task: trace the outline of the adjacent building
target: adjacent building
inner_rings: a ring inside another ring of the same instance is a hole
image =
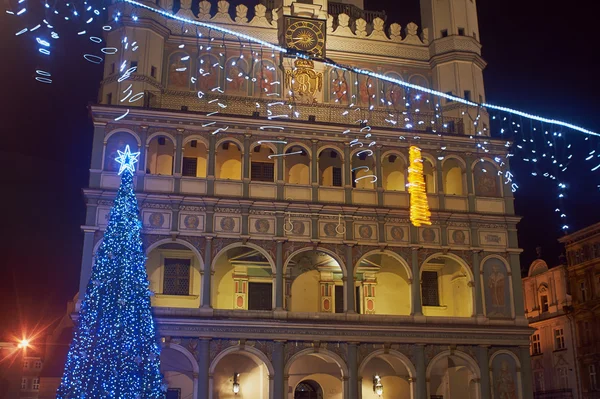
[[[162,367],[168,386],[167,398],[327,399],[385,398],[406,399],[531,399],[532,395],[528,321],[525,316],[513,198],[508,179],[505,142],[489,138],[488,112],[333,67],[321,62],[289,57],[244,39],[166,17],[156,11],[176,12],[178,17],[211,24],[446,93],[484,102],[483,67],[475,0],[421,0],[423,28],[413,23],[385,25],[384,14],[366,13],[361,0],[338,4],[324,0],[273,0],[256,5],[252,13],[242,4],[199,2],[161,0],[137,9],[118,1],[108,11],[119,19],[106,33],[104,73],[97,104],[91,106],[94,131],[89,187],[84,190],[87,206],[80,289],[82,299],[119,181],[114,154],[126,145],[141,153],[135,180],[140,206],[154,310],[163,345]],[[410,199],[407,189],[410,145],[420,147],[432,224],[417,227],[410,222]],[[123,70],[131,71],[128,80],[120,79]],[[480,136],[483,149],[469,136]]]
[[[525,302],[525,314],[529,321],[529,325],[535,329],[531,337],[531,359],[534,394],[535,398],[550,398],[561,399],[580,398],[580,376],[576,354],[576,333],[573,312],[572,300],[570,294],[567,265],[560,265],[550,268],[543,259],[537,259],[530,265],[527,277],[523,278],[523,286]]]
[[[600,368],[600,310],[600,222],[563,237],[559,241],[565,245],[567,257],[570,286],[573,297],[573,312],[576,328],[577,358],[581,375],[581,385],[582,397],[586,399],[593,398],[600,398],[600,379],[598,375]]]

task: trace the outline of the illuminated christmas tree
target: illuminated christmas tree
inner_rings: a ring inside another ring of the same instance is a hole
[[[151,310],[150,293],[145,266],[145,254],[142,247],[141,224],[137,202],[133,187],[133,174],[139,153],[131,153],[128,145],[123,152],[119,150],[117,160],[120,164],[121,183],[110,215],[110,219],[101,245],[97,252],[90,279],[81,305],[78,322],[68,355],[62,380],[57,393],[57,399],[82,399],[103,398],[126,399],[151,399],[164,397],[159,355],[160,347]]]

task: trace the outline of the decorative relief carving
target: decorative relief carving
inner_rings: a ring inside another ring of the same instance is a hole
[[[388,39],[384,32],[384,27],[385,21],[378,17],[373,20],[373,30],[369,36],[369,39],[378,40],[388,40]]]
[[[209,20],[211,17],[210,13],[211,9],[211,3],[208,1],[201,1],[199,4],[199,10],[198,19],[203,20]]]
[[[239,214],[241,213],[241,209],[239,208],[222,208],[218,207],[216,208],[215,209],[215,213],[230,213]]]
[[[406,36],[402,42],[406,44],[410,44],[421,45],[423,44],[417,34],[418,27],[415,23],[411,22],[412,23],[409,23],[405,29],[405,34]]]
[[[356,28],[355,31],[356,36],[363,38],[367,37],[367,30],[366,32],[367,27],[367,23],[364,19],[360,18],[355,21]]]
[[[241,342],[238,340],[224,340],[214,339],[210,341],[209,349],[210,353],[210,361],[212,362],[216,357],[220,353],[226,349],[230,347],[238,345]]]
[[[229,2],[228,2],[224,0],[220,0],[217,4],[217,10],[218,10],[214,17],[213,16],[212,21],[217,22],[229,23],[233,23],[233,21],[230,16],[229,13]]]
[[[342,13],[338,15],[338,26],[333,33],[337,35],[352,36],[353,36],[353,32],[351,30],[349,26],[350,18],[348,15]]]
[[[206,207],[201,206],[197,206],[181,205],[179,208],[180,211],[187,211],[200,212],[204,212],[206,211]]]
[[[197,18],[196,17],[191,10],[192,0],[181,0],[180,3],[180,8],[176,15],[183,18],[188,18],[193,20]]]
[[[148,248],[156,242],[166,239],[170,239],[171,237],[167,235],[147,234],[142,234],[142,238],[143,248],[146,249]]]
[[[145,209],[157,209],[172,210],[172,206],[170,204],[158,203],[151,203],[145,202],[141,204],[140,208]]]
[[[391,41],[399,43],[402,41],[401,30],[401,25],[396,23],[394,23],[390,25],[389,29]]]
[[[253,19],[248,23],[252,26],[257,26],[272,27],[272,25],[271,25],[266,17],[266,11],[267,11],[266,7],[262,4],[257,4],[255,7],[255,15]]]

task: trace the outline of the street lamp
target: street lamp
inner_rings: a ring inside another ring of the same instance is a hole
[[[25,338],[21,340],[18,345],[18,348],[25,349],[29,346],[30,342],[28,339]]]
[[[375,375],[373,379],[373,389],[374,393],[381,397],[381,396],[383,393],[383,386],[381,382],[381,378],[379,375]]]
[[[237,395],[238,394],[240,389],[240,385],[238,381],[239,375],[238,373],[234,373],[233,380],[233,384],[232,388],[235,395]]]

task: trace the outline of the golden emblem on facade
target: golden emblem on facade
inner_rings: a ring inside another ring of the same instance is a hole
[[[317,101],[316,94],[322,90],[323,82],[323,73],[314,72],[314,62],[310,60],[299,59],[294,62],[295,70],[286,70],[286,85],[292,92],[291,96],[294,101],[304,103],[316,103]]]

